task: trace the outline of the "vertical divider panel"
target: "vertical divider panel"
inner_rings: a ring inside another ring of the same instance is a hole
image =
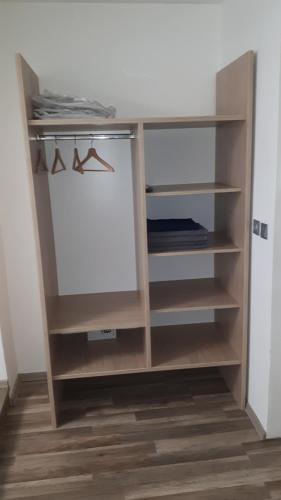
[[[16,54],[16,61],[18,80],[20,95],[20,101],[23,124],[26,158],[32,205],[32,213],[35,229],[36,246],[40,293],[40,298],[42,310],[43,324],[46,353],[47,375],[49,391],[52,424],[57,427],[58,421],[58,412],[59,388],[52,378],[52,349],[51,340],[48,333],[48,311],[52,306],[52,298],[58,295],[58,288],[53,229],[48,179],[48,173],[40,171],[35,173],[34,169],[36,164],[37,147],[35,141],[30,142],[29,137],[30,131],[28,125],[28,119],[32,119],[32,106],[31,102],[32,96],[37,94],[39,91],[38,77],[29,66],[20,54]]]
[[[151,357],[151,341],[150,318],[149,284],[148,271],[147,227],[145,177],[144,150],[144,132],[142,123],[138,123],[135,131],[136,137],[132,143],[132,160],[133,182],[134,203],[135,225],[135,240],[136,252],[137,274],[137,285],[140,292],[143,306],[145,321],[145,341],[146,367],[149,368],[152,366]]]
[[[220,370],[239,405],[244,408],[246,400],[247,368],[249,284],[251,209],[251,167],[253,98],[254,82],[254,53],[249,51],[217,73],[217,96],[216,110],[217,114],[241,114],[245,116],[245,120],[239,123],[221,125],[217,127],[216,136],[216,181],[240,187],[242,191],[238,194],[224,195],[216,199],[215,218],[216,231],[221,229],[221,221],[224,220],[228,236],[243,249],[240,254],[232,255],[215,256],[215,273],[229,293],[236,299],[240,306],[239,311],[217,311],[215,315],[216,321],[220,323],[231,348],[236,352],[242,364],[237,367],[225,367]]]

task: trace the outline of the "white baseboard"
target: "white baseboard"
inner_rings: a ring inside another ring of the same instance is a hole
[[[263,427],[261,423],[251,406],[247,402],[246,408],[246,412],[252,423],[257,433],[261,440],[265,440],[266,438],[266,432]]]
[[[30,373],[23,373],[19,374],[19,380],[21,381],[28,382],[41,381],[45,381],[47,380],[47,376],[46,372],[32,372]]]
[[[47,380],[47,376],[46,372],[34,372],[32,373],[24,373],[18,374],[15,382],[13,386],[10,390],[10,404],[13,405],[15,404],[19,389],[19,386],[21,382],[28,382],[45,381]]]
[[[8,391],[9,393],[8,383],[5,381],[0,381],[0,420],[7,408],[9,403],[9,396]]]

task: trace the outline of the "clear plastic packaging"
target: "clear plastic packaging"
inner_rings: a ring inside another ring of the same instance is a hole
[[[43,93],[32,98],[33,112],[34,118],[44,119],[53,118],[74,118],[93,117],[114,118],[116,114],[116,108],[112,106],[106,107],[97,101],[89,99],[85,97],[79,97],[67,95],[62,95],[53,93],[45,89]]]

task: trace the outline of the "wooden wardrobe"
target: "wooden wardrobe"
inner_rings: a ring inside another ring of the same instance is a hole
[[[37,255],[46,352],[48,383],[53,426],[59,425],[61,392],[65,380],[100,376],[208,367],[218,367],[240,407],[244,409],[246,398],[249,283],[249,255],[251,224],[251,162],[254,71],[254,55],[251,50],[216,74],[216,116],[172,117],[121,119],[55,119],[33,120],[31,98],[39,92],[39,79],[20,54],[16,56],[26,148],[26,159],[32,194],[33,213],[36,230]],[[137,279],[137,291],[115,292],[59,296],[57,270],[48,178],[48,172],[35,172],[37,142],[33,140],[40,133],[70,133],[75,130],[92,132],[121,131],[128,130],[136,136],[131,140]],[[146,218],[146,197],[191,196],[215,194],[215,231],[211,234],[207,248],[153,252],[161,258],[175,255],[214,254],[214,278],[149,282]],[[144,130],[196,128],[198,134],[205,127],[214,127],[216,131],[216,157],[215,178],[213,183],[190,184],[177,185],[177,178],[173,185],[155,186],[153,192],[145,193]],[[202,310],[214,310],[214,322],[182,325],[151,327],[150,315],[152,310],[159,313]],[[113,328],[118,330],[117,339],[111,341],[87,342],[87,331]]]

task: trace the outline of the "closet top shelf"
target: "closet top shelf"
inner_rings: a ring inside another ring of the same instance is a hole
[[[124,130],[132,128],[142,123],[145,129],[185,128],[213,127],[222,124],[231,123],[239,121],[243,121],[246,119],[245,115],[212,115],[208,116],[178,117],[139,118],[132,119],[128,118],[103,119],[97,118],[49,119],[40,120],[38,119],[27,121],[30,127],[48,131],[56,129],[67,129],[71,130],[75,129],[114,130]]]

